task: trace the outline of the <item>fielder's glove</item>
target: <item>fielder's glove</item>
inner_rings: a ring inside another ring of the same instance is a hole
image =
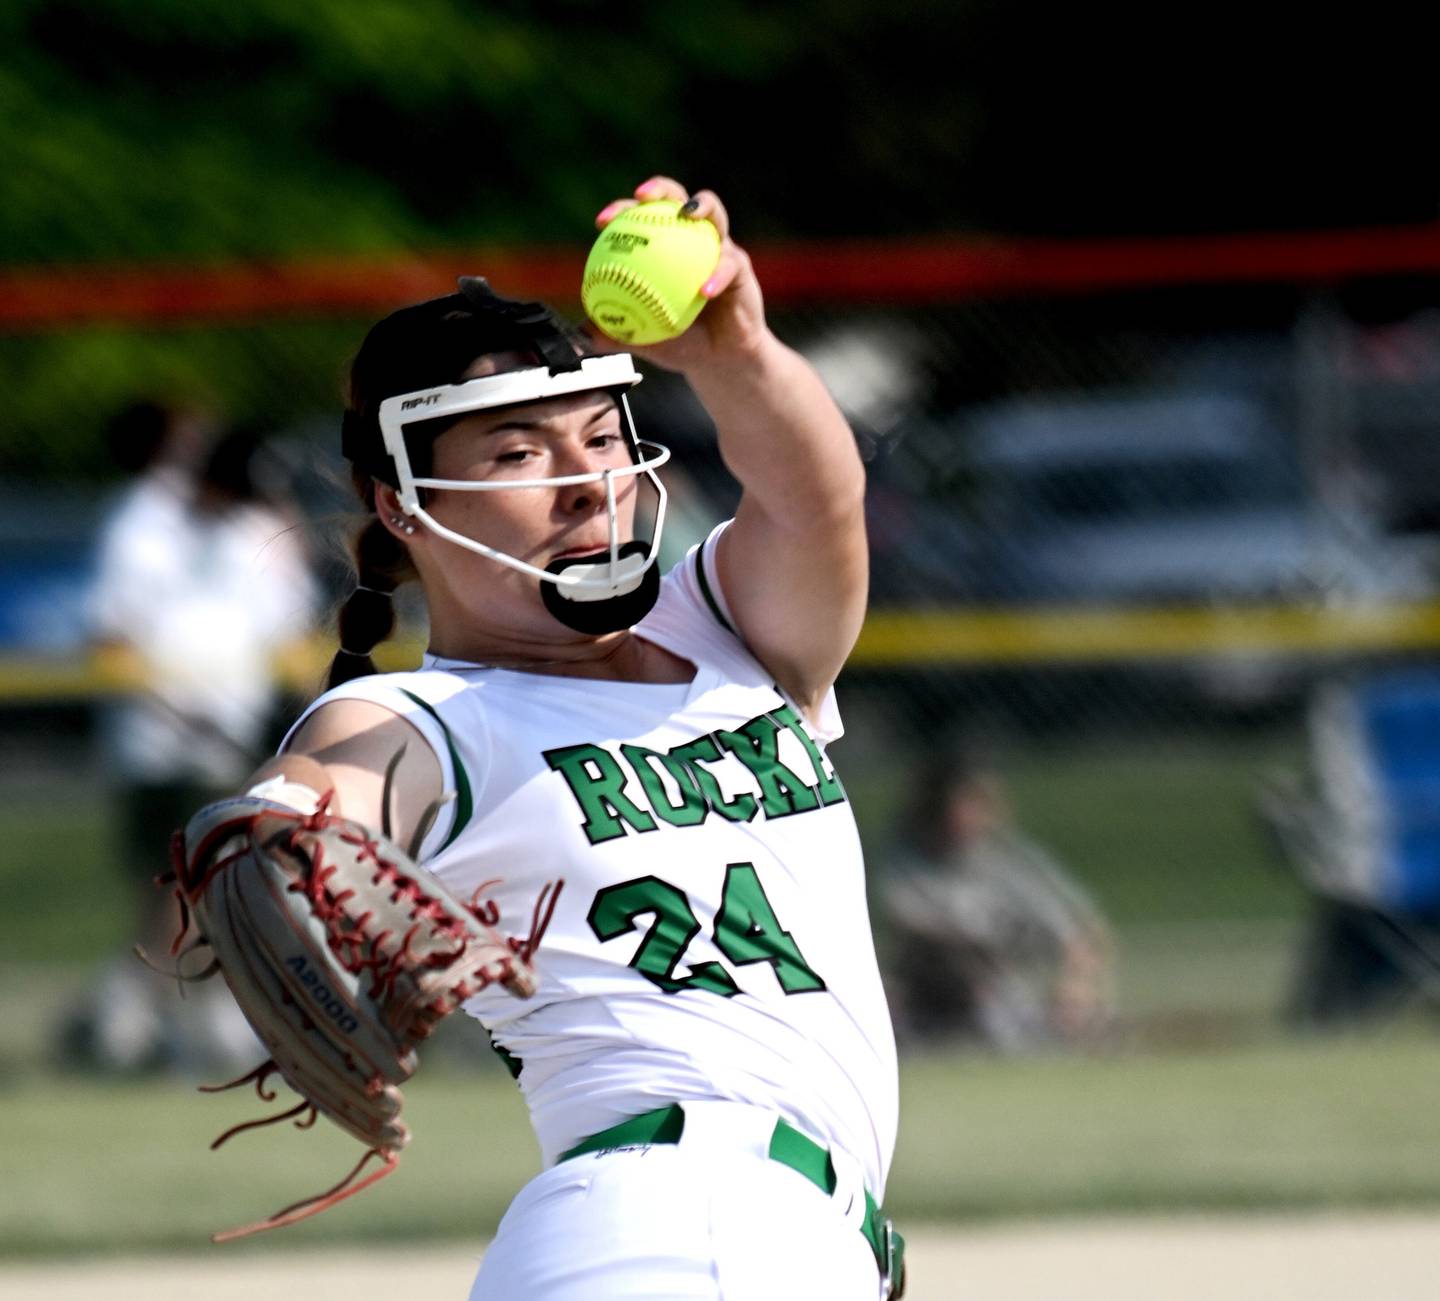
[[[254,1031],[272,1056],[246,1076],[208,1092],[252,1082],[265,1102],[276,1097],[265,1083],[277,1071],[303,1100],[292,1109],[229,1129],[212,1144],[212,1150],[241,1130],[289,1119],[307,1129],[321,1113],[365,1144],[367,1151],[347,1177],[330,1190],[284,1208],[261,1222],[215,1235],[217,1242],[296,1222],[362,1190],[393,1170],[410,1134],[400,1118],[400,1089],[417,1065],[415,1046],[467,998],[494,982],[525,998],[537,984],[532,959],[560,889],[547,886],[537,902],[530,935],[522,940],[499,935],[495,905],[464,904],[385,836],[327,812],[329,795],[308,815],[251,795],[208,805],[173,840],[176,892],[182,912],[181,942],[192,919],[198,936],[185,952],[207,944],[215,959],[197,979],[221,972]],[[373,1156],[383,1166],[357,1179]]]

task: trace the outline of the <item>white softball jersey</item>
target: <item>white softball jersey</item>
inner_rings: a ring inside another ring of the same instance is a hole
[[[542,885],[563,880],[563,892],[538,954],[539,990],[529,1001],[488,989],[466,1004],[518,1076],[547,1166],[577,1143],[625,1119],[679,1101],[726,1099],[770,1110],[824,1145],[853,1157],[876,1200],[882,1198],[898,1120],[895,1046],[871,937],[860,843],[845,791],[826,752],[843,731],[832,692],[816,720],[803,719],[735,633],[714,572],[714,547],[723,525],[664,577],[658,603],[634,631],[697,667],[693,681],[679,685],[600,681],[496,669],[427,655],[420,670],[357,679],[321,696],[310,708],[345,697],[383,704],[409,720],[433,747],[455,797],[427,836],[419,857],[458,896],[494,899],[507,932],[524,935]]]

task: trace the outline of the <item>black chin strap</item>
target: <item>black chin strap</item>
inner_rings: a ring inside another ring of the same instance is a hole
[[[577,601],[565,595],[560,585],[542,580],[540,584],[542,600],[552,616],[565,626],[588,635],[601,635],[632,627],[648,615],[658,599],[660,584],[660,570],[657,562],[646,569],[637,585],[628,592],[594,601]],[[558,574],[579,566],[600,566],[609,563],[608,552],[579,560],[562,558],[545,567],[548,572]],[[632,541],[621,545],[618,553],[620,558],[646,555],[648,548],[644,542]]]

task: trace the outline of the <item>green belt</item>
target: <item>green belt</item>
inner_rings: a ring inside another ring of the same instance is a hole
[[[677,1144],[684,1129],[684,1111],[679,1103],[627,1119],[586,1139],[560,1155],[560,1162],[588,1153],[651,1144]],[[770,1158],[798,1172],[828,1196],[834,1193],[838,1179],[829,1152],[783,1120],[778,1118],[768,1151]],[[887,1286],[899,1286],[903,1278],[903,1240],[867,1189],[865,1193],[866,1213],[860,1228],[873,1253]],[[899,1296],[899,1292],[891,1289],[886,1295]]]

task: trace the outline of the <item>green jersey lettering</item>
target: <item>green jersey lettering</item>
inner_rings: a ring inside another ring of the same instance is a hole
[[[659,822],[674,827],[701,826],[712,811],[731,822],[750,822],[762,810],[766,818],[779,818],[846,801],[845,789],[792,706],[784,705],[750,720],[734,731],[719,730],[663,752],[628,743],[618,746],[622,759],[596,743],[583,743],[543,752],[552,770],[562,774],[584,817],[582,826],[591,844],[600,844],[632,832],[643,833],[655,830]],[[743,791],[727,798],[717,775],[704,765],[724,761],[727,752],[735,756],[759,788],[759,798]],[[813,786],[779,759],[780,735],[785,731],[794,736],[807,755],[816,780]]]
[[[704,821],[708,811],[705,797],[691,768],[673,756],[625,743],[621,748],[621,753],[637,775],[650,807],[657,816],[670,825],[679,827],[695,825]],[[672,804],[656,763],[674,779],[682,799],[679,805]]]
[[[772,717],[790,731],[800,742],[807,752],[817,778],[817,789],[822,803],[826,806],[846,801],[846,794],[844,788],[833,768],[828,767],[818,746],[792,707],[788,705],[773,713]]]
[[[733,800],[726,800],[715,776],[702,766],[702,762],[714,762],[722,759],[722,753],[714,737],[707,735],[684,745],[670,749],[670,756],[687,767],[697,784],[710,810],[718,813],[729,821],[748,822],[754,818],[758,810],[758,804],[754,796],[747,793],[738,794]]]
[[[654,919],[627,965],[669,995],[692,989],[728,997],[739,993],[739,985],[722,962],[706,961],[689,964],[686,974],[678,974],[687,950],[700,931],[700,924],[685,892],[668,882],[649,874],[599,889],[586,916],[592,931],[603,944],[638,930],[637,919],[648,915]],[[791,934],[782,928],[751,862],[728,863],[712,937],[716,946],[735,966],[769,963],[783,992],[787,995],[827,990],[826,982],[808,966]]]
[[[727,865],[721,905],[714,928],[715,945],[737,966],[763,962],[771,965],[784,992],[790,994],[826,990],[826,983],[807,964],[790,933],[783,930],[770,904],[753,864],[738,862]]]
[[[685,894],[673,885],[650,875],[607,887],[598,891],[586,918],[598,939],[605,943],[636,929],[636,918],[649,914],[655,919],[628,965],[668,994],[692,988],[729,997],[737,993],[739,988],[720,962],[706,961],[691,965],[687,975],[675,974],[684,952],[701,928]]]
[[[597,844],[625,835],[627,827],[641,833],[656,830],[655,820],[625,794],[626,774],[615,757],[598,745],[585,743],[543,752],[550,766],[563,775],[584,816],[583,828],[591,844]]]
[[[715,734],[721,745],[735,754],[756,777],[762,792],[762,808],[768,819],[814,810],[821,804],[815,790],[778,759],[778,725],[770,715],[762,715],[747,723],[738,731],[719,731]]]

